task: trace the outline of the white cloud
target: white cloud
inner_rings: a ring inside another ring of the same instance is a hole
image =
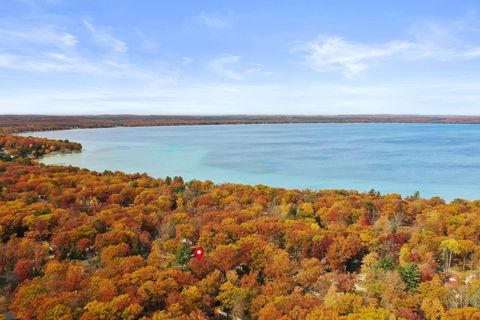
[[[98,77],[124,79],[125,78],[140,80],[152,83],[175,83],[179,77],[178,72],[170,70],[166,68],[160,68],[153,64],[145,66],[136,65],[124,62],[118,62],[114,60],[102,59],[91,59],[79,56],[72,56],[57,52],[46,52],[43,54],[33,56],[0,52],[0,68],[27,72],[51,75],[60,74],[93,75]]]
[[[75,46],[78,42],[77,38],[73,35],[69,33],[56,30],[54,27],[48,26],[33,26],[27,30],[28,29],[23,28],[19,30],[10,28],[0,28],[0,39],[3,39],[4,41],[23,42],[33,43],[40,44],[48,44],[58,46],[67,46],[71,47]]]
[[[355,75],[367,69],[369,65],[372,61],[377,61],[387,59],[406,51],[413,45],[408,42],[403,42],[395,41],[380,45],[371,45],[349,42],[339,37],[324,37],[319,39],[309,42],[301,48],[306,54],[306,61],[315,71],[322,72],[336,70],[340,70],[347,77]]]
[[[430,59],[438,61],[448,61],[480,58],[480,43],[471,43],[470,39],[464,39],[463,30],[459,28],[462,24],[451,24],[444,26],[433,23],[424,23],[411,29],[411,37],[407,39],[389,41],[382,43],[365,43],[350,41],[338,36],[323,36],[296,46],[293,51],[301,53],[304,58],[304,62],[317,72],[340,71],[346,78],[354,76],[366,70],[371,66],[382,62],[389,61]]]
[[[83,24],[92,35],[95,41],[106,46],[110,48],[116,52],[122,53],[127,52],[128,48],[127,44],[123,41],[113,36],[108,28],[98,27],[94,26],[93,22],[89,19],[84,19]]]
[[[244,80],[249,76],[255,74],[264,72],[258,66],[248,65],[242,70],[235,69],[233,68],[242,60],[242,56],[232,55],[226,55],[215,59],[207,65],[208,69],[220,76],[230,79],[235,80]]]
[[[7,53],[0,53],[0,68],[37,73],[71,73],[94,74],[98,74],[107,72],[105,71],[101,64],[77,58],[66,56],[60,53],[50,53],[50,52],[42,55],[32,56]]]
[[[231,17],[232,16],[228,15],[210,14],[204,13],[202,13],[196,16],[197,20],[198,20],[207,27],[210,28],[219,29],[226,28],[230,27],[232,23],[231,21]]]

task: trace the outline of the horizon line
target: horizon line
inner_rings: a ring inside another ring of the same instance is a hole
[[[21,113],[17,114],[10,113],[6,114],[0,114],[0,117],[24,117],[33,116],[56,117],[94,117],[117,116],[144,117],[364,117],[368,116],[373,117],[450,117],[460,117],[465,118],[480,117],[480,114],[473,115],[461,114],[409,114],[377,113],[363,113],[327,114],[264,114],[260,113],[256,114],[251,113],[230,113],[208,114],[161,114],[123,113],[99,113],[66,114],[48,113],[44,114],[40,113]]]

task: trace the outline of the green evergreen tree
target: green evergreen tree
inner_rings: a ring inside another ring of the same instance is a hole
[[[413,263],[409,263],[404,266],[399,268],[399,271],[403,280],[405,283],[408,291],[412,292],[416,292],[419,284],[420,282],[420,271],[417,265]]]

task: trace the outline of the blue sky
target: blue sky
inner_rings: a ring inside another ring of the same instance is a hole
[[[1,0],[0,5],[0,113],[73,114],[96,114],[119,113],[142,114],[353,114],[365,113],[398,114],[480,114],[480,4],[476,1],[425,0],[421,1],[373,1],[231,0],[181,0],[176,1],[132,0],[69,1],[65,0]]]

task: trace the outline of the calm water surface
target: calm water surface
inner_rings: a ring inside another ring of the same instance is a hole
[[[384,193],[398,193],[409,196],[418,190],[422,196],[428,197],[437,195],[450,200],[455,198],[480,199],[480,125],[414,124],[302,124],[266,125],[231,125],[86,129],[32,133],[36,136],[58,139],[67,139],[81,143],[85,149],[80,153],[48,156],[41,161],[46,164],[63,164],[89,168],[95,170],[119,170],[130,173],[145,172],[156,177],[181,175],[185,180],[198,179],[208,179],[218,182],[235,182],[293,188],[328,189],[356,189],[365,192],[373,188]]]

